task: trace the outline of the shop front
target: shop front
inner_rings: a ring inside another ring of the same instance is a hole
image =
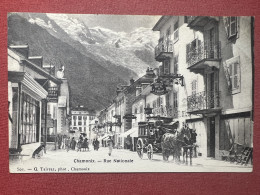
[[[32,152],[40,145],[41,141],[41,120],[42,100],[47,98],[47,91],[44,90],[41,85],[36,82],[30,75],[24,72],[16,72],[8,71],[8,90],[9,112],[11,123],[9,123],[9,146],[10,152],[14,153],[18,152],[31,156]]]

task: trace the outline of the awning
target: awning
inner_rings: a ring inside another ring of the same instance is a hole
[[[48,93],[36,80],[34,80],[32,76],[25,72],[22,72],[8,71],[8,81],[12,82],[13,83],[17,83],[21,82],[23,85],[23,90],[34,98],[35,98],[38,100],[44,99],[47,97]]]
[[[104,139],[105,141],[105,138],[109,137],[109,134],[105,134],[105,135],[97,139],[99,140],[103,140]]]
[[[118,137],[126,137],[132,133],[133,133],[137,130],[138,132],[138,127],[134,127],[129,130],[119,135],[121,136]]]
[[[137,127],[134,132],[133,131],[130,135],[130,137],[138,137],[138,127]]]

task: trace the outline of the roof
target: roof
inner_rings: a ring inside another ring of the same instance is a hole
[[[160,31],[161,27],[166,23],[171,16],[162,16],[155,25],[152,30],[155,31]]]

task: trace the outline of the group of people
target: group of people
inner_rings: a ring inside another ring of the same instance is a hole
[[[58,135],[57,138],[58,145],[58,149],[63,149],[70,150],[68,149],[75,150],[77,145],[77,147],[87,147],[88,149],[88,145],[89,141],[87,137],[83,137],[81,134],[78,140],[78,143],[75,138],[75,137],[70,138],[70,136],[66,135]],[[112,138],[113,137],[109,137],[107,141],[107,145],[109,150],[108,152],[109,156],[111,156],[112,150],[114,146],[114,142]],[[98,151],[100,143],[98,139],[96,138],[95,138],[92,143],[94,150]]]

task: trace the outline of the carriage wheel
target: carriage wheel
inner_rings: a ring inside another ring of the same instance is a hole
[[[152,160],[153,156],[153,147],[150,143],[147,148],[147,155],[149,160]]]
[[[143,144],[144,146],[142,139],[139,138],[137,142],[136,150],[138,155],[142,160],[143,157]]]

